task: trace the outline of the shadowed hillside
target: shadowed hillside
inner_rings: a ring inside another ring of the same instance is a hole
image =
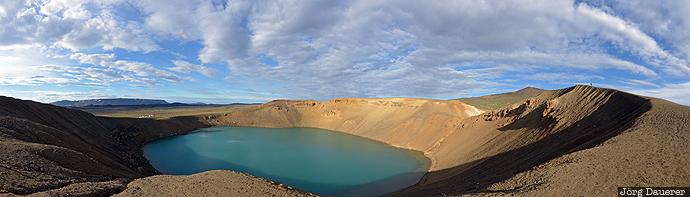
[[[131,154],[136,147],[120,146],[114,138],[119,132],[115,124],[96,117],[88,113],[29,101],[24,101],[0,96],[0,139],[2,159],[0,163],[0,171],[2,182],[0,182],[0,192],[10,192],[18,194],[25,194],[59,188],[73,183],[113,181],[117,178],[134,178],[156,172],[149,168],[145,168],[147,162],[141,155]],[[124,187],[120,184],[113,187]],[[107,191],[113,188],[102,188]]]

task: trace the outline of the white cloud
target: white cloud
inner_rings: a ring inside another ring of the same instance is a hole
[[[217,5],[205,2],[201,8],[201,14],[198,16],[202,19],[199,23],[202,28],[202,34],[204,46],[199,55],[199,59],[203,62],[220,62],[240,58],[245,58],[250,54],[247,54],[250,47],[249,36],[250,32],[242,26],[243,2],[233,2],[233,4],[226,6]]]
[[[61,91],[35,90],[11,91],[0,90],[0,95],[13,97],[17,98],[26,99],[47,103],[56,101],[61,100],[78,100],[98,98],[113,98],[116,96],[98,91],[69,91],[65,92]]]
[[[137,3],[148,15],[145,20],[146,26],[160,34],[182,39],[185,40],[199,40],[205,45],[199,55],[199,59],[204,63],[215,62],[225,62],[231,59],[247,57],[247,51],[250,47],[250,34],[249,30],[242,26],[244,18],[248,11],[249,2],[241,1],[236,1],[230,2],[173,0],[169,1],[152,2],[150,1],[138,1]]]
[[[620,18],[616,17],[596,8],[594,8],[586,4],[578,4],[576,11],[586,19],[591,20],[591,23],[586,23],[586,25],[597,25],[603,29],[599,31],[605,36],[614,41],[621,42],[621,44],[625,43],[626,47],[634,46],[638,49],[640,54],[647,56],[651,56],[665,53],[658,45],[655,40],[647,35],[636,27]]]
[[[56,45],[77,51],[81,50],[98,48],[106,50],[117,48],[136,51],[150,51],[157,50],[158,46],[142,28],[138,22],[124,20],[120,17],[113,14],[113,5],[121,3],[116,1],[63,0],[31,1],[3,1],[0,5],[3,11],[3,16],[0,20],[0,45],[15,44],[31,44]]]
[[[634,86],[641,86],[654,87],[658,87],[660,86],[656,84],[648,81],[635,79],[626,79],[628,80],[624,80],[623,83]]]
[[[135,1],[136,4],[141,7],[144,12],[149,16],[145,18],[145,25],[152,30],[157,33],[164,36],[170,36],[187,40],[196,40],[200,39],[201,35],[198,25],[198,18],[193,16],[197,16],[199,11],[198,8],[201,3],[199,1],[183,0],[150,1],[143,1]]]
[[[95,54],[73,53],[68,52],[66,57],[63,52],[52,48],[39,45],[7,45],[0,48],[0,85],[29,85],[33,86],[49,84],[54,85],[105,86],[120,82],[127,82],[131,84],[149,85],[159,84],[163,81],[176,82],[190,79],[164,69],[156,67],[147,63],[125,60],[118,60],[114,54],[109,53]]]
[[[70,59],[76,60],[83,64],[104,65],[110,65],[115,59],[115,54],[91,54],[75,53],[70,55]]]
[[[155,79],[149,78],[145,77],[157,77],[170,82],[178,82],[184,80],[184,79],[173,73],[169,71],[162,69],[157,68],[150,64],[142,62],[131,61],[123,60],[115,60],[116,58],[115,54],[91,54],[75,53],[70,56],[70,58],[78,61],[83,64],[89,64],[101,66],[126,72],[133,75],[129,78],[138,78],[142,80],[131,80],[134,81],[146,81],[155,82]]]
[[[0,85],[32,85],[39,84],[46,80],[54,81],[60,81],[64,82],[66,80],[56,80],[57,76],[42,70],[38,67],[48,64],[55,64],[66,63],[66,61],[52,57],[52,52],[50,48],[45,47],[38,45],[9,45],[7,46],[0,47]]]
[[[655,89],[643,90],[633,90],[630,92],[642,95],[666,99],[677,103],[686,105],[690,105],[690,82],[685,82],[687,83],[668,84],[660,88]]]
[[[598,31],[605,37],[612,41],[617,43],[623,48],[633,52],[646,59],[650,63],[657,66],[671,66],[665,70],[670,73],[679,74],[690,75],[690,69],[687,60],[683,60],[669,53],[660,47],[656,41],[650,36],[643,32],[636,26],[627,22],[622,19],[604,12],[604,11],[594,8],[585,4],[579,4],[577,8],[578,13],[590,20],[603,29]],[[593,25],[587,22],[586,25]]]
[[[191,63],[186,61],[180,60],[173,60],[173,65],[174,63],[175,67],[170,68],[170,70],[182,73],[190,73],[195,72],[200,73],[206,76],[210,77],[214,76],[217,72],[215,70],[202,65],[194,64]]]
[[[534,80],[547,81],[552,83],[556,83],[573,84],[579,82],[585,82],[590,81],[596,79],[600,80],[605,78],[595,75],[586,75],[570,73],[540,73],[537,75],[532,74],[528,77],[529,79]]]
[[[638,25],[641,29],[664,40],[671,47],[678,50],[678,54],[682,56],[686,59],[690,56],[690,31],[690,20],[686,20],[690,17],[690,4],[685,1],[613,1],[606,5],[600,5],[616,11],[625,15],[627,19]]]
[[[654,71],[644,66],[627,61],[614,58],[604,54],[586,54],[570,53],[554,54],[526,51],[509,53],[501,52],[483,52],[467,51],[455,52],[440,50],[421,50],[409,56],[409,61],[420,65],[449,64],[459,62],[470,62],[477,61],[518,66],[560,66],[587,69],[590,70],[608,68],[614,68],[652,77],[658,75]]]
[[[141,31],[142,27],[138,24],[134,22],[121,22],[109,12],[104,11],[99,16],[86,20],[80,28],[76,28],[63,36],[57,43],[60,46],[77,51],[81,49],[86,49],[95,47],[99,47],[106,50],[111,50],[115,48],[119,48],[136,51],[152,51],[158,49],[158,45],[146,36],[145,32]]]

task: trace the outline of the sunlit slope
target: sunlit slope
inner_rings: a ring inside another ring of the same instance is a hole
[[[432,149],[438,140],[454,131],[458,121],[471,116],[479,115],[482,111],[458,101],[447,101],[423,99],[411,99],[395,98],[373,99],[346,98],[322,102],[314,101],[275,101],[253,108],[246,108],[229,113],[216,118],[219,124],[224,124],[248,126],[275,127],[312,127],[340,131],[381,141],[397,146],[424,151]]]

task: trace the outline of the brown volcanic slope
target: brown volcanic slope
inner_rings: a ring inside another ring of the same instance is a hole
[[[422,99],[390,98],[374,99],[344,98],[325,102],[311,101],[294,101],[278,100],[257,107],[241,109],[215,118],[216,124],[220,124],[265,127],[312,127],[344,132],[385,142],[396,146],[419,150],[425,152],[438,145],[438,141],[454,131],[459,121],[474,115],[479,115],[482,111],[458,101],[446,101]]]
[[[690,186],[690,173],[686,167],[690,165],[690,107],[651,98],[646,98],[614,90],[584,86],[575,87],[552,91],[530,90],[540,92],[535,96],[526,96],[524,100],[515,94],[497,95],[492,98],[506,107],[486,112],[456,100],[448,101],[392,98],[382,99],[337,99],[325,102],[311,101],[274,101],[263,105],[238,108],[227,112],[190,117],[176,117],[164,120],[105,118],[94,117],[84,113],[36,103],[5,98],[0,100],[0,117],[5,116],[0,125],[0,155],[0,191],[24,194],[52,189],[70,192],[78,185],[82,188],[100,188],[102,195],[122,190],[128,179],[156,174],[150,165],[144,162],[140,147],[148,141],[167,136],[185,133],[201,127],[221,125],[272,127],[313,127],[345,132],[424,152],[433,161],[430,171],[418,184],[390,195],[415,196],[474,194],[558,194],[605,195],[615,193],[615,187],[624,185],[647,186]],[[168,176],[140,179],[130,184],[130,188],[145,193],[171,192],[182,187],[221,187],[203,176],[194,175],[189,178]],[[158,184],[177,180],[186,180],[179,184]],[[144,186],[147,181],[154,181],[151,187]]]

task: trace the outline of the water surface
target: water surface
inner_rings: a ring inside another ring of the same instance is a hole
[[[151,142],[144,147],[144,153],[154,167],[165,174],[191,174],[208,170],[223,169],[245,172],[292,186],[307,191],[324,195],[343,196],[373,196],[395,191],[416,183],[428,168],[429,162],[420,152],[392,147],[385,144],[364,138],[343,133],[311,128],[258,128],[236,127],[215,127],[203,129],[191,134],[166,138]]]

